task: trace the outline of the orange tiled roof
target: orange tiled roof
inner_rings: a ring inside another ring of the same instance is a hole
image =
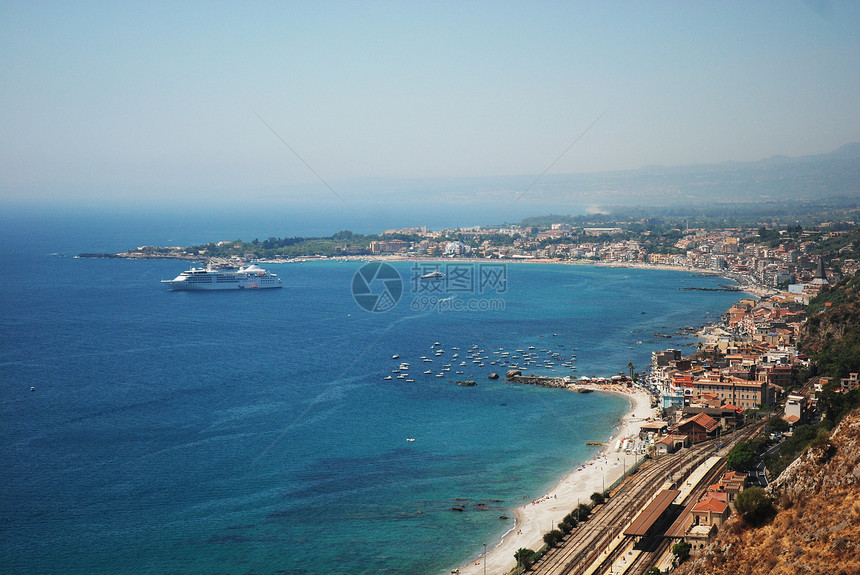
[[[703,427],[708,433],[718,427],[718,422],[705,413],[699,413],[694,416],[689,418],[686,420],[679,423],[679,427],[689,423],[693,422]]]
[[[724,513],[728,507],[726,502],[711,498],[709,498],[701,501],[694,506],[692,510],[694,512],[705,512],[709,511],[713,513]]]
[[[708,491],[702,496],[702,500],[713,500],[725,503],[727,502],[727,493],[724,491]]]

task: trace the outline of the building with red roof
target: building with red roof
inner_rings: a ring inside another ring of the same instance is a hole
[[[694,443],[704,440],[715,435],[719,425],[717,421],[705,413],[699,413],[678,423],[678,433],[688,435]]]

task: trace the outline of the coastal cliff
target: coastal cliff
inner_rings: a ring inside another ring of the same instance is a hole
[[[814,442],[805,453],[789,466],[767,490],[775,502],[776,513],[772,520],[757,528],[745,524],[742,518],[733,517],[708,546],[674,572],[681,574],[707,573],[717,575],[775,575],[803,573],[816,574],[860,574],[860,457],[860,409],[856,409],[843,418],[830,434]]]
[[[823,290],[810,304],[807,309],[809,316],[798,337],[798,349],[816,359],[817,374],[833,377],[847,377],[850,373],[860,371],[860,272],[836,285]]]

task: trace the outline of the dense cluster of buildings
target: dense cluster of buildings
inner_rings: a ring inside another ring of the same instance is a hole
[[[782,292],[758,300],[742,299],[723,314],[720,324],[709,326],[702,334],[705,340],[694,353],[686,357],[677,348],[653,352],[648,384],[659,400],[659,405],[669,417],[681,418],[700,412],[709,414],[735,412],[742,418],[745,411],[771,407],[785,398],[785,390],[793,384],[798,370],[808,365],[808,357],[797,352],[795,340],[806,317],[804,307],[790,294]],[[723,421],[735,420],[721,415]]]
[[[743,490],[747,482],[746,474],[728,470],[716,483],[710,485],[701,497],[686,507],[679,517],[667,531],[667,536],[690,544],[693,549],[702,549],[732,514],[731,504]]]
[[[756,284],[774,287],[794,286],[792,293],[800,299],[814,295],[815,280],[838,281],[838,274],[824,270],[821,258],[813,253],[817,242],[839,236],[843,231],[827,231],[827,225],[822,225],[821,230],[804,231],[795,237],[786,236],[784,242],[772,247],[755,243],[757,230],[734,228],[714,230],[696,229],[672,230],[678,238],[669,249],[663,249],[660,253],[650,252],[647,246],[651,233],[647,231],[634,233],[618,227],[590,227],[576,228],[564,222],[541,228],[526,228],[514,225],[488,228],[479,227],[433,231],[422,228],[393,229],[385,231],[383,236],[409,236],[414,240],[393,239],[373,242],[369,248],[372,254],[394,254],[408,256],[462,256],[486,258],[585,260],[610,263],[637,263],[674,266],[727,273],[750,278]],[[840,261],[842,273],[853,274],[860,266],[856,260],[843,257]]]
[[[854,372],[836,382],[817,376],[807,381],[797,381],[798,372],[808,365],[809,359],[796,350],[795,341],[808,315],[804,305],[809,301],[797,297],[798,293],[812,295],[828,284],[829,278],[820,262],[810,281],[799,289],[782,291],[760,299],[742,299],[723,314],[722,321],[707,328],[696,352],[686,356],[676,348],[654,352],[646,386],[653,394],[663,416],[662,421],[650,421],[641,426],[640,437],[651,446],[651,456],[657,458],[670,454],[695,443],[730,433],[744,425],[751,413],[766,409],[782,419],[789,435],[798,425],[816,423],[821,415],[816,409],[816,397],[828,383],[835,383],[837,393],[860,387],[860,374]],[[668,537],[688,543],[694,549],[702,549],[732,514],[734,499],[752,480],[745,474],[730,470],[707,489],[700,499],[689,504],[666,533]]]

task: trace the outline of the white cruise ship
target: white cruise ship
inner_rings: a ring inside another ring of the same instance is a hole
[[[183,272],[172,280],[162,280],[162,283],[167,284],[172,290],[215,290],[248,289],[282,288],[281,279],[275,274],[268,273],[264,269],[254,264],[245,267],[224,269],[218,268],[193,268]]]

